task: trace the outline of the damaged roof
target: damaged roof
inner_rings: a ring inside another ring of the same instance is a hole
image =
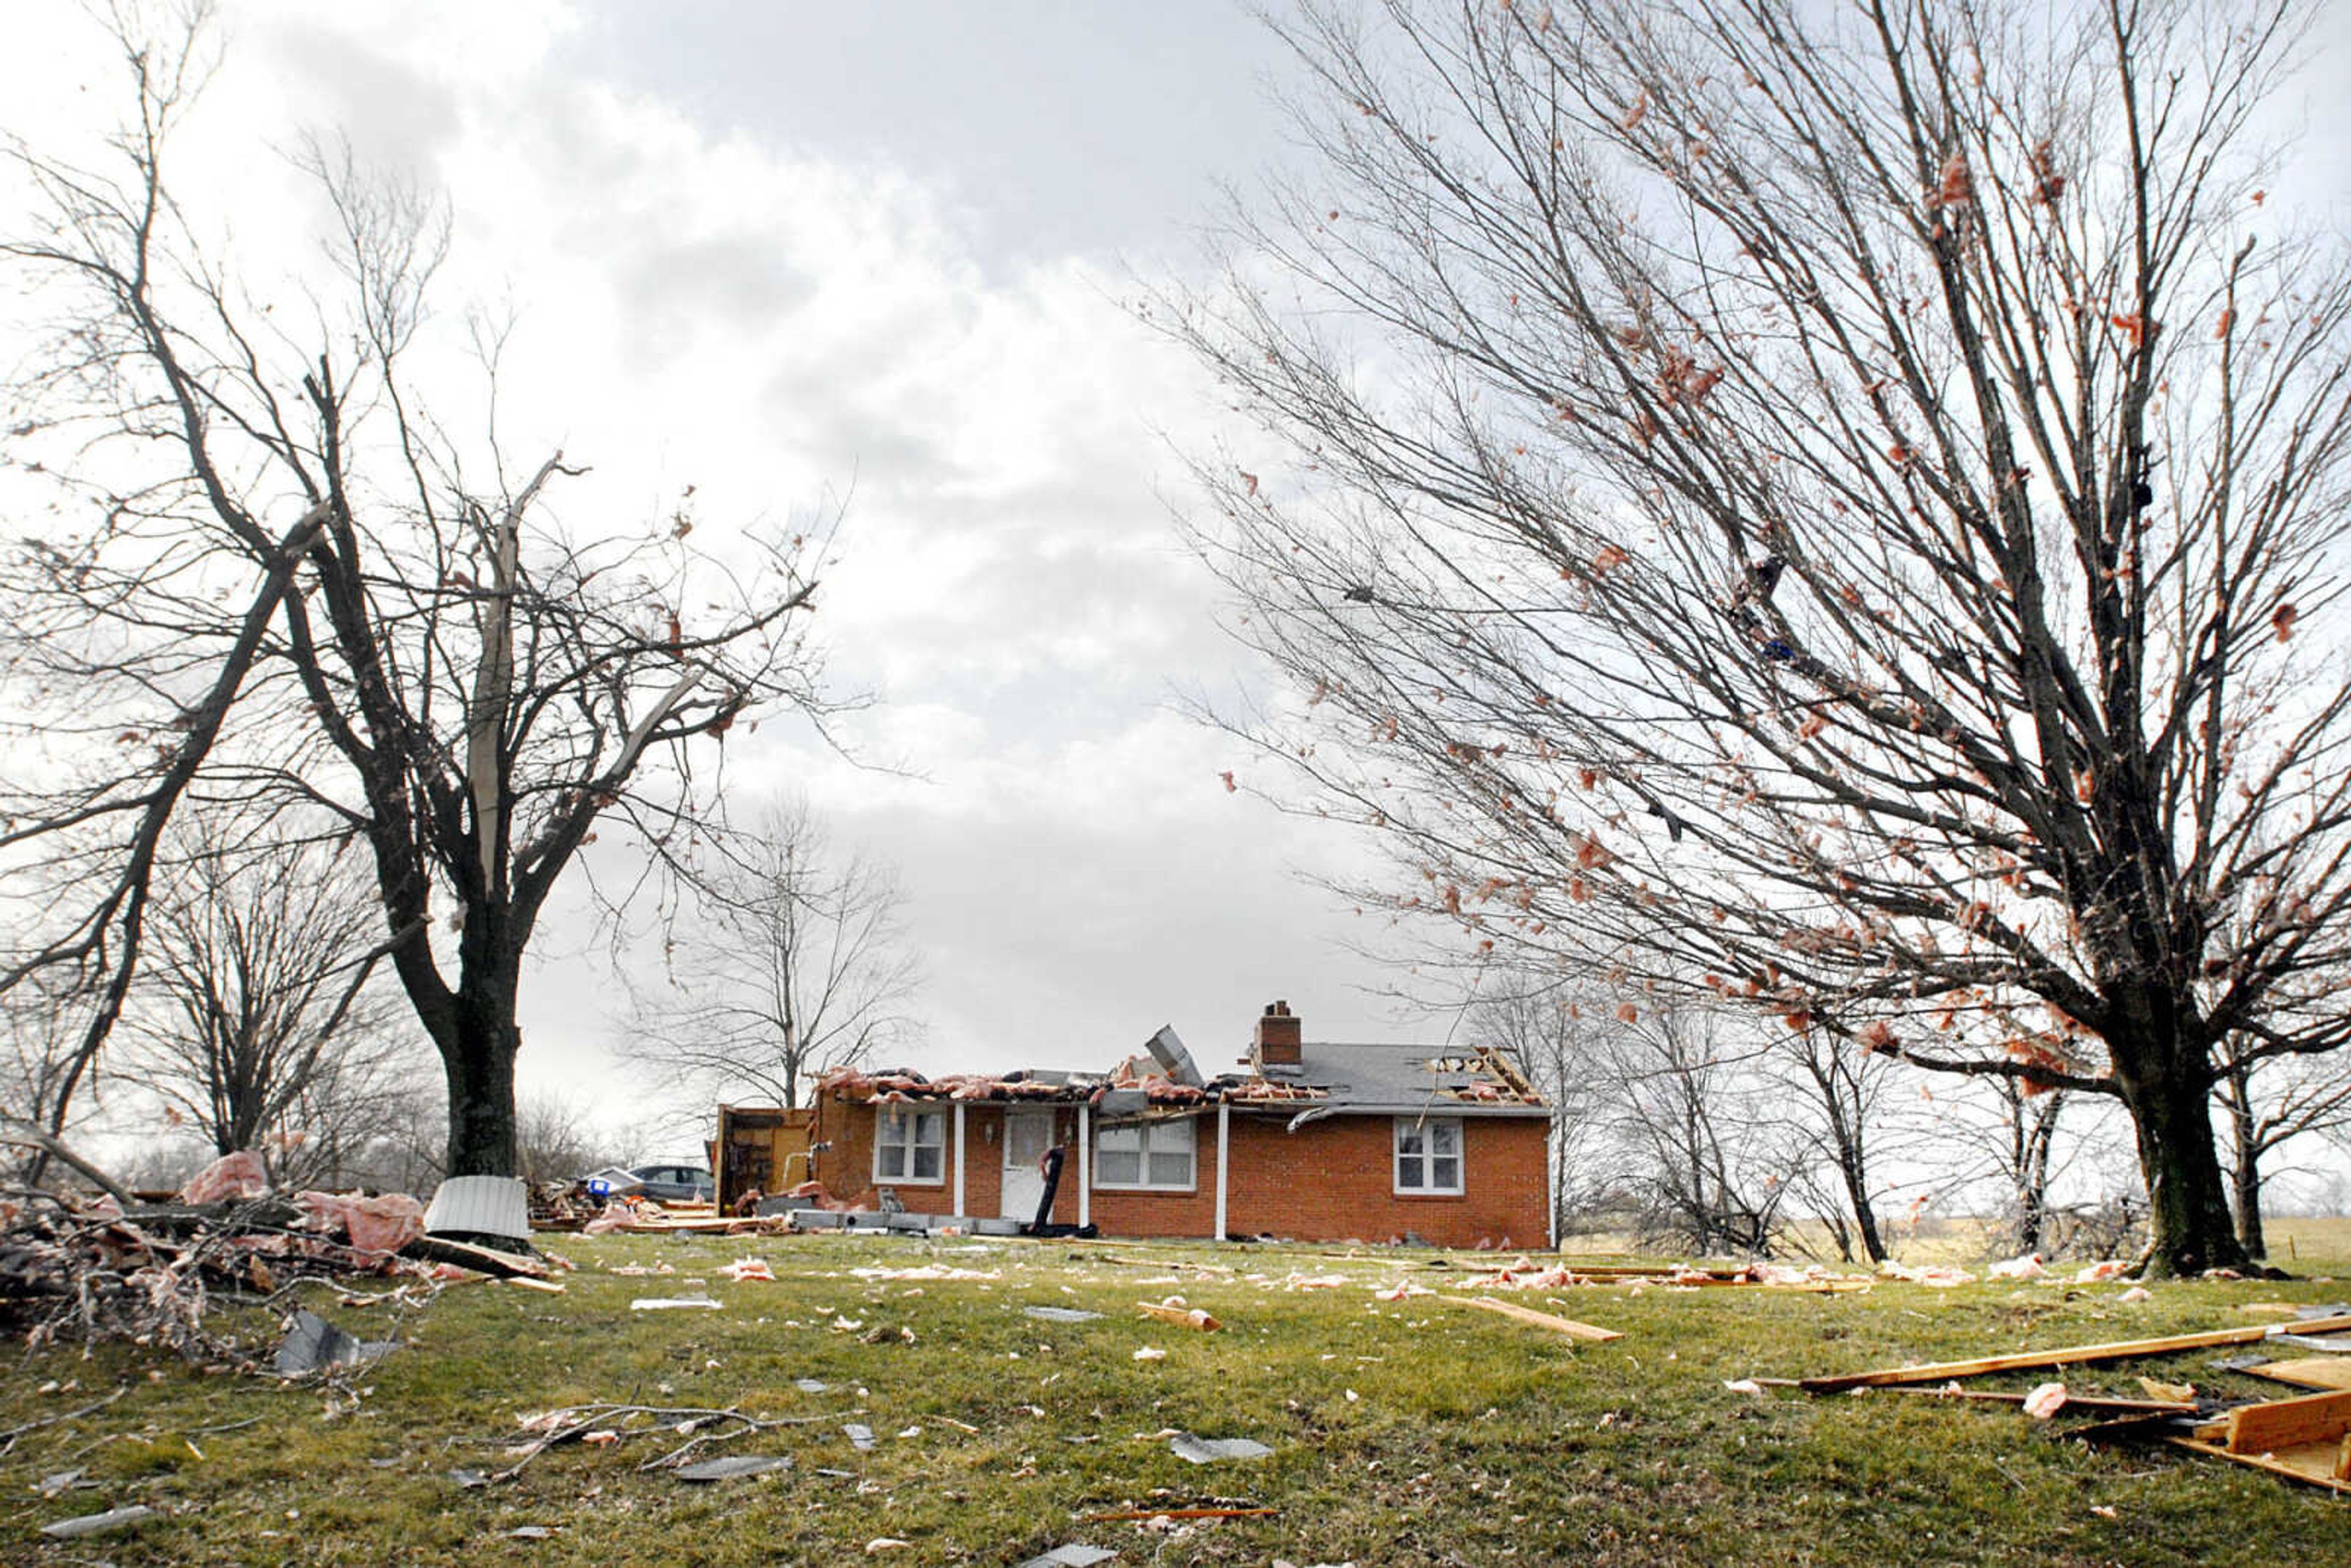
[[[1108,1117],[1225,1103],[1245,1110],[1324,1107],[1327,1113],[1548,1114],[1550,1108],[1518,1067],[1503,1053],[1412,1044],[1307,1042],[1298,1065],[1266,1064],[1260,1069],[1221,1075],[1203,1084],[1181,1083],[1163,1071],[1150,1054],[1130,1058],[1108,1074],[1019,1071],[1000,1076],[968,1073],[930,1079],[910,1070],[835,1069],[820,1080],[820,1090],[880,1103],[924,1102],[1016,1102],[1090,1105]]]
[[[1284,1097],[1273,1091],[1311,1090],[1336,1113],[1406,1113],[1440,1110],[1447,1113],[1482,1113],[1502,1114],[1548,1113],[1549,1106],[1515,1064],[1499,1051],[1433,1047],[1426,1044],[1307,1042],[1301,1047],[1301,1061],[1295,1067],[1269,1064],[1244,1083],[1260,1087],[1255,1098],[1270,1100]],[[1252,1097],[1237,1093],[1237,1103]]]

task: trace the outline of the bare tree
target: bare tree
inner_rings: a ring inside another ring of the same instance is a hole
[[[1719,1010],[1700,1008],[1639,1014],[1597,1034],[1593,1046],[1605,1075],[1604,1114],[1616,1137],[1625,1186],[1646,1197],[1642,1240],[1649,1246],[1677,1245],[1711,1255],[1769,1257],[1778,1245],[1795,1178],[1813,1157],[1805,1139],[1789,1137],[1787,1124],[1772,1104],[1777,1091],[1757,1071],[1761,1048],[1738,1039]]]
[[[1995,1163],[2011,1196],[2014,1243],[2021,1253],[2038,1252],[2049,1248],[2053,1239],[2049,1228],[2052,1184],[2062,1115],[2068,1099],[2068,1092],[2010,1079],[1993,1080],[1993,1091],[2000,1113]]]
[[[686,501],[640,526],[569,534],[553,514],[556,487],[585,472],[554,453],[517,464],[497,446],[496,413],[466,442],[410,377],[448,225],[415,193],[365,182],[331,149],[311,159],[341,270],[330,288],[210,253],[172,193],[165,156],[204,72],[204,5],[168,39],[119,38],[132,108],[122,131],[89,163],[18,146],[14,162],[44,209],[0,248],[51,338],[11,408],[20,468],[57,486],[56,520],[6,562],[8,726],[39,746],[44,766],[11,777],[0,824],[11,893],[47,903],[54,917],[0,960],[0,989],[60,974],[86,1002],[65,1095],[103,1047],[137,970],[158,851],[173,814],[206,790],[327,810],[370,854],[391,967],[444,1065],[452,1175],[513,1171],[519,967],[550,894],[583,846],[617,823],[659,857],[687,843],[731,726],[765,707],[821,713],[806,625],[815,586],[797,564],[823,543],[806,531],[704,549]]]
[[[2115,1097],[2129,1111],[2152,1210],[2148,1267],[2182,1272],[2241,1260],[2209,1115],[2220,1042],[2242,1033],[2258,1059],[2336,1051],[2351,1018],[2327,1003],[2351,936],[2351,687],[2332,658],[2351,403],[2342,246],[2299,244],[2263,201],[2247,126],[2293,53],[2307,8],[2147,0],[2078,14],[1999,0],[1875,0],[1833,11],[1771,0],[1585,0],[1511,7],[1390,3],[1373,25],[1309,6],[1287,27],[1320,91],[1298,118],[1321,162],[1246,217],[1228,289],[1162,309],[1292,454],[1203,461],[1222,515],[1197,539],[1241,607],[1234,629],[1296,682],[1297,695],[1225,719],[1303,782],[1272,793],[1384,835],[1409,881],[1359,890],[1503,956],[1584,963],[1636,991],[1707,992],[1917,1067]]]
[[[1855,1252],[1874,1265],[1889,1256],[1878,1208],[1885,1151],[1879,1140],[1885,1129],[1884,1102],[1890,1064],[1870,1054],[1844,1050],[1820,1031],[1801,1031],[1767,1057],[1765,1073],[1791,1091],[1786,1114],[1804,1129],[1803,1137],[1821,1154],[1829,1176],[1815,1206],[1829,1228],[1842,1257],[1850,1260]]]
[[[2239,1237],[2248,1254],[2258,1259],[2268,1254],[2263,1225],[2262,1192],[2268,1157],[2294,1139],[2351,1125],[2351,1060],[2341,1054],[2319,1058],[2268,1058],[2248,1049],[2254,1041],[2232,1038],[2223,1049],[2217,1100],[2229,1137],[2231,1185]]]
[[[920,1031],[907,1007],[921,981],[920,961],[905,943],[898,885],[889,870],[858,855],[836,860],[804,801],[769,807],[695,883],[696,917],[672,921],[668,969],[662,990],[640,998],[632,1029],[639,1051],[659,1064],[668,1081],[708,1101],[741,1093],[789,1108],[799,1105],[813,1073],[866,1060],[875,1050],[908,1044]]]
[[[68,1127],[67,1077],[72,1054],[70,999],[54,984],[37,981],[17,987],[0,998],[0,1147],[7,1151],[10,1164],[0,1167],[17,1179],[34,1181],[52,1154],[50,1144]]]
[[[317,841],[237,845],[232,821],[199,824],[175,839],[186,851],[154,891],[146,960],[126,1016],[122,1076],[152,1094],[220,1153],[263,1151],[281,1186],[334,1178],[344,1151],[372,1135],[371,1105],[419,1064],[415,1040],[398,1031],[406,1013],[391,993],[369,983],[380,958],[381,910],[360,857]]]

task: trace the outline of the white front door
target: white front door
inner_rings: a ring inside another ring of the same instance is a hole
[[[1040,1161],[1051,1144],[1055,1113],[1051,1109],[1008,1109],[1005,1113],[1000,1212],[1001,1218],[1028,1221],[1033,1219],[1045,1190]]]

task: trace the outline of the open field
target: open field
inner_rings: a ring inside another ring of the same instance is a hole
[[[2157,1285],[2152,1301],[2122,1303],[2123,1284],[1891,1285],[1837,1296],[1753,1289],[1583,1288],[1508,1298],[1625,1333],[1586,1343],[1452,1304],[1444,1283],[1492,1260],[1270,1247],[884,1239],[550,1238],[579,1267],[560,1296],[488,1283],[451,1286],[422,1310],[342,1307],[319,1285],[306,1302],[360,1336],[406,1343],[345,1389],[199,1374],[120,1346],[27,1356],[18,1349],[0,1386],[0,1432],[122,1393],[99,1411],[21,1433],[0,1457],[0,1562],[42,1563],[758,1563],[862,1561],[878,1537],[877,1562],[1005,1563],[1071,1542],[1116,1549],[1123,1563],[2260,1563],[2351,1562],[2351,1508],[2339,1497],[2162,1449],[2088,1450],[2006,1409],[1893,1395],[1755,1399],[1723,1383],[2274,1321],[2277,1304],[2342,1301],[2343,1229],[2293,1222],[2304,1280]],[[512,1468],[532,1413],[602,1401],[808,1419],[718,1443],[706,1452],[789,1455],[790,1471],[696,1487],[646,1465],[687,1441],[674,1431],[540,1451],[511,1479],[466,1489],[450,1472]],[[2141,1375],[2273,1397],[2276,1389],[2212,1370],[2210,1351],[2073,1372],[2072,1387],[2137,1396]],[[133,1532],[62,1544],[40,1540],[41,1523],[137,1502],[162,1513]],[[1169,1430],[1262,1441],[1270,1458],[1191,1465],[1170,1451]],[[1134,1304],[1176,1292],[1225,1322],[1214,1334],[1144,1318]],[[1189,1522],[1087,1521],[1100,1512],[1262,1506],[1270,1515]],[[722,1309],[632,1312],[632,1300],[706,1291]],[[740,1256],[764,1257],[777,1280],[733,1283],[718,1270]],[[1028,1305],[1093,1310],[1092,1322],[1040,1322]],[[1385,1302],[1374,1292],[1408,1278],[1436,1291]],[[43,1479],[79,1469],[86,1484],[44,1498]],[[1333,1288],[1286,1289],[1294,1275],[1344,1281]],[[876,1434],[870,1451],[852,1446],[845,1423]]]

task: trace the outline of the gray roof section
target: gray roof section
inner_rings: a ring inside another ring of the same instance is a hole
[[[1437,1112],[1447,1114],[1549,1116],[1551,1107],[1538,1101],[1462,1099],[1446,1092],[1499,1082],[1472,1051],[1421,1043],[1362,1043],[1304,1041],[1300,1068],[1271,1067],[1264,1073],[1269,1081],[1313,1086],[1329,1092],[1327,1104],[1332,1112],[1394,1113]]]

